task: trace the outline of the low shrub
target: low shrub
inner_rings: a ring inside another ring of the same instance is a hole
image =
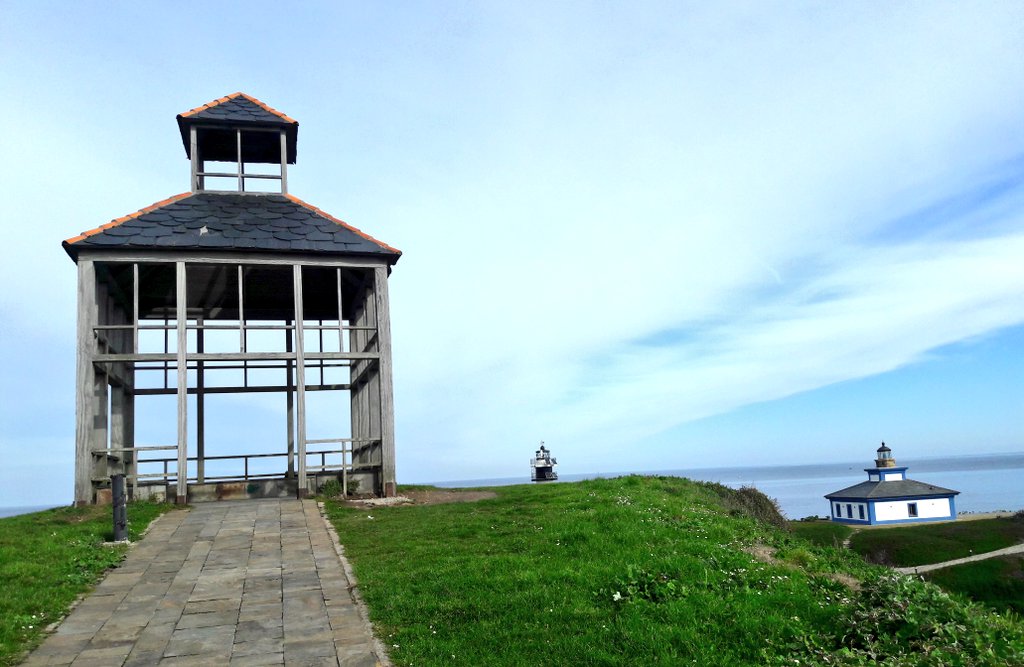
[[[335,498],[342,495],[342,487],[338,480],[332,479],[326,482],[320,487],[319,492],[320,495],[327,498]]]
[[[769,497],[754,487],[746,486],[736,489],[717,483],[704,482],[700,485],[713,491],[719,498],[723,506],[734,516],[745,516],[774,527],[787,530],[789,523],[783,514],[776,500]]]
[[[813,651],[822,664],[956,666],[968,667],[1024,664],[1024,641],[1017,623],[985,612],[977,605],[952,596],[935,586],[910,577],[893,573],[884,575],[865,583],[851,603],[843,608],[838,622],[843,631],[831,637],[831,643],[816,647]]]

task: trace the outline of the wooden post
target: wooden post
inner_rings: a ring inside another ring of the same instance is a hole
[[[304,354],[302,266],[297,264],[293,266],[293,292],[295,316],[294,338],[295,356],[295,393],[297,432],[298,464],[297,478],[298,484],[298,496],[302,498],[308,495],[306,472],[306,425],[305,402],[305,363]]]
[[[191,191],[196,192],[203,189],[203,181],[202,177],[198,176],[198,173],[203,170],[202,164],[199,158],[199,151],[197,137],[197,128],[193,125],[190,129],[190,144],[191,166]]]
[[[113,472],[126,472],[125,463],[130,452],[123,451],[126,439],[126,412],[125,408],[126,396],[124,385],[119,382],[109,386],[110,398],[110,447],[117,450],[116,455],[120,459],[120,464]]]
[[[396,495],[395,443],[394,422],[394,414],[390,326],[389,299],[387,280],[387,267],[382,266],[375,268],[374,292],[379,360],[378,365],[380,401],[380,420],[384,495],[390,497]]]
[[[204,397],[204,362],[197,359],[196,392],[197,454],[197,483],[201,484],[205,482],[205,420]],[[197,320],[197,354],[204,353],[204,319],[200,316]]]
[[[369,362],[363,360],[358,360],[350,362],[350,428],[353,439],[360,439],[366,436],[364,429],[363,398],[365,379],[359,379],[364,365]],[[365,304],[365,293],[361,294],[357,293],[353,302],[353,311],[350,323],[354,328],[350,330],[349,347],[351,352],[362,352],[364,332],[359,329],[364,324]],[[364,459],[362,447],[364,443],[353,442],[353,450],[352,457],[353,463],[363,463]]]
[[[91,478],[94,484],[96,479],[109,479],[110,475],[111,419],[112,406],[109,385],[116,364],[107,363],[97,366],[93,398],[94,405],[93,438],[94,446],[93,450]],[[103,263],[94,264],[96,271],[96,323],[101,326],[115,323],[109,286],[105,279],[110,274]],[[94,349],[101,354],[112,352],[118,334],[109,329],[94,333],[95,344]],[[94,453],[98,450],[105,450],[99,457]]]
[[[188,436],[187,421],[187,292],[186,266],[184,261],[177,261],[176,266],[176,288],[177,362],[177,477],[176,504],[185,504],[187,500],[187,440]]]
[[[124,376],[125,380],[124,429],[125,447],[135,447],[135,376],[136,366],[135,362],[127,362],[125,366]],[[130,320],[132,327],[129,344],[130,352],[137,355],[139,348],[139,268],[138,263],[132,263],[132,277],[133,281]],[[134,499],[138,485],[138,452],[125,452],[129,455],[127,469],[128,499]]]
[[[294,361],[289,358],[286,362],[286,410],[287,432],[287,469],[286,476],[289,480],[295,477],[295,436],[294,393],[295,389],[294,378]],[[293,330],[286,330],[286,352],[293,352]],[[286,323],[290,325],[292,321],[287,319]]]
[[[282,194],[287,194],[288,190],[287,173],[287,140],[285,131],[281,129],[280,134],[281,171],[281,190]]]
[[[129,364],[129,369],[127,377],[128,381],[124,388],[123,417],[122,415],[124,431],[123,435],[125,448],[135,448],[135,405],[134,382],[134,364]],[[138,452],[131,451],[123,453],[128,457],[126,471],[129,476],[128,481],[128,499],[134,499],[138,483]]]
[[[244,171],[244,164],[242,156],[242,148],[241,129],[236,129],[236,147],[237,153],[236,157],[237,161],[237,186],[239,192],[245,192]]]
[[[97,447],[94,441],[95,405],[94,397],[97,375],[93,360],[95,346],[93,328],[96,324],[97,316],[95,267],[92,261],[79,258],[78,263],[77,359],[76,366],[76,419],[75,506],[81,506],[93,503],[93,494],[91,478],[93,457],[92,450]]]

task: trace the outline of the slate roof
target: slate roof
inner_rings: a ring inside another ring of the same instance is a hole
[[[289,194],[182,193],[65,241],[62,246],[74,260],[84,248],[109,250],[156,249],[192,250],[207,249],[281,252],[325,253],[336,255],[369,255],[386,259],[390,265],[396,263],[402,252]]]
[[[290,117],[259,100],[242,92],[236,92],[180,114],[176,117],[186,154],[191,158],[190,127],[194,125],[233,128],[241,126],[244,130],[246,125],[254,127],[281,127],[285,129],[288,144],[287,153],[288,162],[294,165],[296,158],[298,122]],[[219,155],[209,159],[223,159]]]
[[[177,118],[188,118],[198,120],[212,120],[233,122],[256,123],[263,125],[280,125],[299,124],[294,120],[283,113],[270,107],[258,99],[241,92],[236,92],[180,114]]]
[[[882,500],[888,498],[926,497],[936,497],[956,495],[961,492],[912,480],[895,480],[876,482],[868,481],[825,495],[829,499],[859,499]]]

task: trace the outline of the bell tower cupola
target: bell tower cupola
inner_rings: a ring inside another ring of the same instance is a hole
[[[237,92],[178,115],[177,120],[186,154],[191,160],[191,189],[192,193],[213,192],[287,194],[287,166],[296,162],[298,122],[245,93]]]

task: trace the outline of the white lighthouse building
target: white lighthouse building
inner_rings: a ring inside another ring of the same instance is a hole
[[[927,521],[955,520],[957,516],[955,497],[960,492],[906,478],[907,466],[897,466],[891,450],[884,442],[878,449],[874,467],[865,469],[868,474],[868,480],[824,496],[830,501],[830,516],[832,521],[850,524],[874,525],[880,524],[913,523]]]

